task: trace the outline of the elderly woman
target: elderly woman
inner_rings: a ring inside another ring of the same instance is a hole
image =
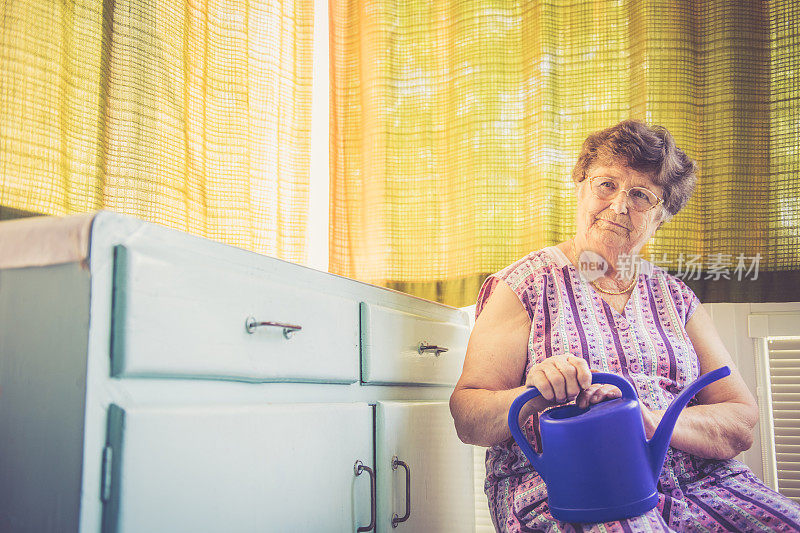
[[[496,530],[509,532],[530,531],[800,531],[800,506],[765,486],[747,467],[731,458],[751,446],[758,408],[697,297],[684,283],[650,263],[634,258],[657,229],[687,203],[695,183],[695,164],[677,146],[667,130],[635,121],[626,121],[587,137],[572,175],[577,191],[577,230],[574,238],[529,254],[485,281],[478,298],[475,325],[469,342],[463,372],[450,401],[458,436],[466,443],[487,446],[485,488]],[[591,371],[615,372],[631,382],[639,395],[645,432],[650,438],[671,400],[700,375],[725,365],[733,369],[731,375],[705,387],[679,416],[659,480],[657,507],[638,517],[585,527],[559,522],[548,511],[546,486],[510,436],[506,418],[512,401],[529,386],[536,386],[542,394],[527,404],[525,429],[539,452],[537,413],[574,399],[580,408],[621,395],[618,389],[609,385],[591,385]]]

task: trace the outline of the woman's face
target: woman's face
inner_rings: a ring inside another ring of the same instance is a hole
[[[642,173],[620,163],[598,163],[590,167],[585,180],[580,183],[577,210],[577,229],[578,237],[585,241],[583,245],[603,255],[636,254],[650,238],[664,219],[663,203],[645,212],[637,211],[630,206],[627,195],[621,191],[612,200],[602,200],[592,193],[590,181],[594,177],[606,177],[615,179],[620,189],[628,190],[632,187],[643,187],[654,193],[659,199],[663,198],[663,189],[652,182],[649,174]]]

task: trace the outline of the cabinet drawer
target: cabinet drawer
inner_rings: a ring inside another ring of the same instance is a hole
[[[413,314],[373,304],[361,302],[361,313],[362,382],[381,384],[397,383],[416,384],[453,385],[457,382],[463,364],[469,332],[468,324],[443,321],[417,314]],[[447,348],[440,353],[436,348]]]
[[[271,278],[268,272],[187,252],[169,254],[119,245],[115,249],[112,343],[112,374],[116,376],[210,378],[252,381],[310,381],[351,383],[358,380],[358,302],[326,293],[324,287],[314,290],[293,285],[292,280]],[[282,326],[259,326],[249,332],[245,324],[250,316],[257,322],[270,322],[301,326],[300,330],[287,334]]]

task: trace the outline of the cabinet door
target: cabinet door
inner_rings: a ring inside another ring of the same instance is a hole
[[[426,532],[474,532],[473,448],[458,440],[447,402],[378,402],[376,418],[376,461],[378,477],[377,531],[386,533],[395,531]],[[407,464],[410,471],[410,516],[392,528],[393,515],[404,516],[406,509],[406,472],[403,466],[392,467],[394,457]]]
[[[373,451],[372,431],[373,408],[366,404],[287,404],[289,405],[160,408],[156,407],[110,408],[109,419],[106,477],[108,483],[104,490],[103,532],[161,532],[351,531],[370,522],[370,482],[368,473],[357,476],[353,469],[357,459],[371,467]]]

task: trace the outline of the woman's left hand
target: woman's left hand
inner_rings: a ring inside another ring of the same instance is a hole
[[[621,398],[621,392],[615,387],[611,385],[601,384],[591,384],[588,388],[581,391],[576,398],[576,403],[577,407],[584,409],[591,405],[601,402],[608,399]]]

